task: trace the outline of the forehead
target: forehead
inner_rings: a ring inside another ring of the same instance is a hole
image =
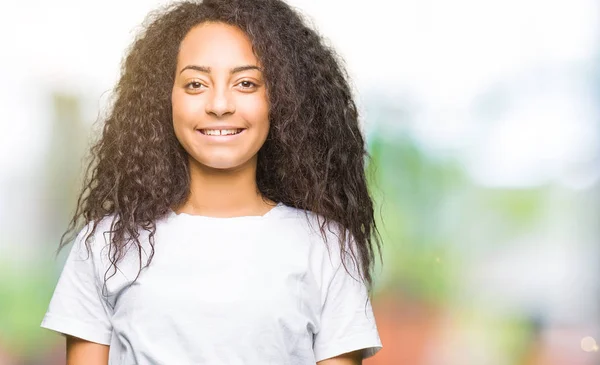
[[[222,23],[203,23],[191,29],[181,43],[178,58],[178,64],[184,66],[189,64],[193,64],[217,68],[229,68],[238,66],[241,64],[257,64],[258,61],[252,49],[252,44],[248,36],[240,29],[234,26]]]

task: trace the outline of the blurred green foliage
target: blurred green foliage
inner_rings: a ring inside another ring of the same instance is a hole
[[[368,170],[371,188],[376,201],[378,224],[383,240],[383,267],[377,267],[379,291],[396,291],[421,301],[443,304],[455,290],[455,283],[459,283],[464,276],[463,270],[468,267],[470,256],[476,252],[485,252],[531,231],[535,226],[544,222],[550,190],[544,187],[513,189],[484,187],[474,184],[458,160],[448,156],[443,159],[430,155],[407,133],[392,136],[381,131],[376,131],[369,142],[371,159]]]
[[[20,359],[27,360],[37,357],[44,348],[48,346],[51,339],[54,335],[49,331],[40,329],[40,323],[45,313],[57,279],[55,266],[49,267],[47,259],[40,262],[29,262],[16,268],[15,262],[3,260],[0,264],[0,311],[0,337],[2,341],[2,346]]]
[[[375,133],[369,144],[371,159],[368,173],[373,194],[379,207],[378,222],[384,245],[383,250],[384,262],[380,291],[398,290],[422,300],[439,302],[444,299],[456,277],[455,265],[460,264],[449,249],[454,228],[451,224],[452,218],[447,216],[456,195],[464,188],[465,180],[461,170],[452,161],[435,161],[430,158],[406,134],[394,140],[386,139],[382,133]]]

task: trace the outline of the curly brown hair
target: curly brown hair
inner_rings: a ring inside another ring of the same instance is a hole
[[[322,237],[330,223],[338,226],[342,256],[349,253],[355,262],[359,262],[361,279],[371,288],[374,257],[381,244],[374,217],[373,201],[368,190],[365,168],[367,153],[347,75],[335,53],[316,32],[305,25],[300,15],[281,0],[206,0],[202,2],[188,1],[174,4],[149,14],[143,32],[134,40],[122,64],[121,75],[114,91],[114,101],[103,123],[102,136],[91,149],[91,158],[75,212],[60,242],[59,249],[66,245],[82,225],[92,226],[85,241],[89,251],[89,239],[102,219],[108,216],[116,217],[111,226],[111,239],[108,254],[114,272],[131,244],[137,247],[142,271],[140,231],[147,230],[152,249],[146,267],[154,255],[155,220],[169,214],[171,207],[183,204],[190,193],[190,180],[187,154],[175,136],[172,123],[171,95],[180,43],[193,27],[204,22],[218,22],[236,26],[245,32],[251,40],[255,54],[262,64],[268,92],[270,129],[267,139],[259,152],[256,180],[259,190],[265,198],[314,213],[321,218],[319,224]],[[347,235],[351,235],[354,245],[348,245]]]

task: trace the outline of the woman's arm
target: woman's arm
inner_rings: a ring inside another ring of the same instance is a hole
[[[344,354],[317,362],[317,365],[362,365],[362,350],[356,351]]]
[[[71,336],[67,336],[66,344],[67,348],[67,365],[107,365],[109,356],[109,346],[88,341],[83,339]]]

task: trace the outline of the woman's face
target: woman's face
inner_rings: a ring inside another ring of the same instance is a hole
[[[268,110],[269,106],[265,84],[259,63],[252,50],[252,45],[245,33],[236,27],[220,23],[203,23],[193,28],[185,37],[180,46],[175,79],[172,92],[173,127],[177,138],[190,157],[190,163],[203,167],[225,170],[236,169],[256,164],[258,151],[265,142],[269,129]]]

